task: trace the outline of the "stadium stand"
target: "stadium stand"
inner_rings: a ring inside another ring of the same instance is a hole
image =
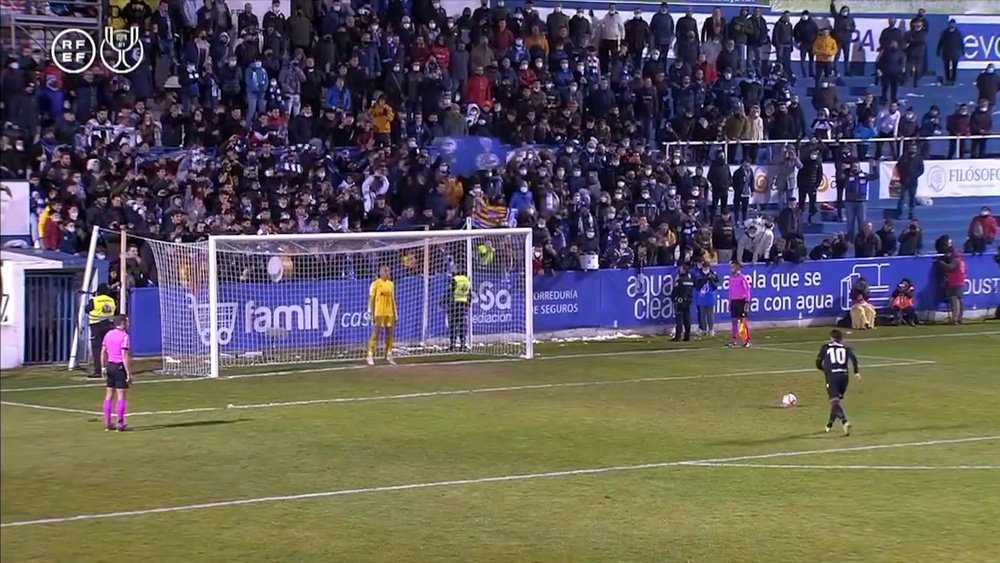
[[[957,23],[933,29],[923,13],[891,22],[876,38],[876,61],[855,54],[845,65],[842,46],[858,29],[846,6],[832,5],[828,15],[762,13],[759,8],[734,7],[708,15],[665,4],[628,4],[631,14],[592,4],[493,2],[448,13],[438,0],[355,2],[303,0],[247,3],[241,11],[220,0],[89,3],[6,2],[3,13],[16,22],[3,38],[0,121],[4,124],[2,178],[30,180],[39,247],[71,253],[84,251],[91,225],[180,241],[198,241],[209,234],[531,226],[547,269],[579,269],[578,254],[599,253],[602,267],[633,267],[729,257],[752,232],[755,261],[853,256],[851,240],[840,244],[837,233],[856,231],[855,224],[895,219],[903,231],[913,204],[897,213],[895,193],[926,173],[922,162],[998,155],[1000,144],[991,134],[999,79],[991,67],[969,68]],[[51,60],[52,33],[82,15],[140,31],[141,47],[122,52],[131,71],[121,76],[95,66],[79,74],[67,74]],[[998,197],[916,200],[924,247],[941,234],[964,240],[970,217]],[[854,161],[862,166],[853,197],[868,200],[867,212],[847,227],[833,195]],[[783,210],[789,195],[806,199],[820,191],[816,213]],[[929,59],[952,61],[960,70],[935,73]],[[803,50],[816,55],[816,73],[798,60]],[[726,191],[724,206],[714,205],[713,188]],[[914,149],[906,171],[894,160]],[[761,247],[772,228],[778,244]],[[966,137],[957,148],[949,134]]]

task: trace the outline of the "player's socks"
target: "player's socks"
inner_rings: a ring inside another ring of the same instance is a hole
[[[739,320],[733,319],[731,323],[731,343],[736,344],[739,340]]]
[[[367,350],[369,359],[374,356],[374,354],[377,342],[378,334],[378,330],[374,330],[372,334],[369,339]]]
[[[112,427],[112,399],[109,398],[104,400],[103,407],[104,418],[106,427]]]
[[[127,399],[123,398],[119,398],[116,405],[117,409],[117,417],[119,429],[126,426],[126,420],[125,420],[127,408]]]
[[[394,345],[394,335],[392,331],[387,331],[385,339],[386,353],[387,358],[391,358]]]

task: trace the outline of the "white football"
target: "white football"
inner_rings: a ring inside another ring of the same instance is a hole
[[[794,394],[788,393],[783,396],[781,400],[782,406],[786,408],[793,407],[797,405],[797,398]]]

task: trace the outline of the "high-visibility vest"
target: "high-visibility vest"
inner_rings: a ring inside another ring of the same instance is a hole
[[[88,313],[88,320],[89,324],[94,324],[111,319],[114,315],[116,306],[116,302],[112,297],[104,295],[98,295],[93,298],[92,308]]]
[[[471,280],[466,275],[455,275],[453,278],[455,286],[454,287],[454,291],[453,300],[458,303],[467,303],[470,299],[472,288]]]

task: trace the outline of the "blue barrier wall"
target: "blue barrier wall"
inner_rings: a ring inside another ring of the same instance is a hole
[[[287,282],[278,284],[237,284],[220,287],[220,302],[230,307],[225,315],[220,311],[220,342],[225,353],[256,350],[286,342],[299,346],[361,344],[370,336],[366,314],[368,281],[360,280]],[[752,320],[774,322],[839,317],[848,309],[850,287],[862,275],[869,281],[872,302],[879,307],[887,306],[894,287],[904,276],[918,286],[917,309],[937,310],[942,302],[940,285],[933,266],[934,256],[819,261],[796,264],[746,266],[744,270],[754,286],[750,310]],[[535,333],[582,329],[639,329],[672,324],[675,310],[670,299],[675,268],[662,267],[643,270],[605,270],[590,272],[566,272],[533,279]],[[475,279],[475,295],[471,318],[474,334],[499,334],[521,324],[523,302],[513,296],[524,290],[515,278]],[[132,292],[133,344],[135,354],[150,355],[161,353],[159,288],[142,288]],[[967,256],[968,274],[965,303],[967,311],[995,308],[1000,302],[1000,269],[991,256]],[[207,336],[205,303],[181,290],[176,290],[166,325],[173,330],[191,330],[191,346],[202,346]],[[445,310],[441,305],[447,280],[439,276],[431,280],[428,337],[446,335]],[[422,304],[423,281],[419,276],[397,280],[398,302]],[[403,307],[398,333],[413,335],[421,334],[421,309],[408,313]],[[717,321],[729,319],[726,297],[728,266],[716,267],[724,286],[716,298]],[[268,337],[277,328],[285,333],[285,338],[277,341]]]

